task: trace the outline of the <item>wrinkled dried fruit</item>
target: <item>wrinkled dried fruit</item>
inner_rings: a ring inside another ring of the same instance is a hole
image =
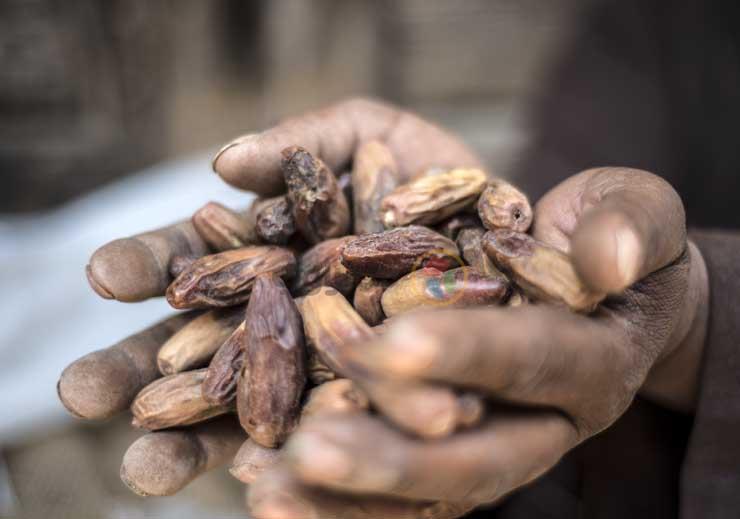
[[[282,169],[287,187],[287,196],[291,204],[296,227],[310,243],[315,244],[323,240],[347,234],[350,228],[350,212],[347,200],[337,183],[335,176],[321,160],[312,156],[309,152],[302,148],[294,146],[283,150]]]
[[[354,294],[353,305],[355,309],[368,325],[375,326],[381,323],[385,317],[381,303],[381,296],[390,283],[388,280],[381,280],[365,277],[359,284],[356,289]]]
[[[469,228],[481,227],[482,224],[477,214],[469,213],[459,213],[444,221],[435,227],[435,230],[444,236],[452,240],[456,240],[462,230]]]
[[[279,196],[264,202],[256,217],[256,231],[258,236],[267,243],[278,245],[283,245],[287,243],[295,232],[295,222],[290,202],[286,196]]]
[[[325,413],[341,413],[361,411],[369,408],[369,400],[367,395],[352,381],[348,379],[337,379],[318,386],[314,388],[309,392],[305,403],[301,413],[301,419]]]
[[[242,309],[230,309],[208,311],[194,319],[169,338],[162,346],[157,355],[157,364],[161,373],[167,375],[205,366],[220,346],[243,320],[243,314]]]
[[[209,403],[225,405],[230,403],[236,398],[236,388],[239,375],[243,367],[245,356],[244,345],[246,330],[246,323],[242,322],[218,349],[211,361],[202,385],[202,395]]]
[[[346,244],[342,254],[342,263],[352,272],[357,275],[385,279],[396,279],[415,269],[430,266],[442,271],[463,265],[459,256],[459,252],[454,242],[428,228],[420,226],[408,226],[378,233],[360,236]]]
[[[328,240],[314,246],[303,254],[298,261],[297,273],[291,286],[292,292],[298,296],[305,295],[315,288],[322,286],[330,286],[336,289],[346,296],[350,295],[354,289],[358,279],[341,263],[341,254],[345,245],[356,237],[352,235]]]
[[[132,404],[131,410],[134,417],[132,423],[136,427],[151,430],[157,430],[172,427],[193,424],[229,412],[229,406],[211,404],[202,397],[201,390],[201,385],[206,373],[206,369],[202,369],[174,374],[158,379],[141,390]]]
[[[399,187],[385,197],[381,204],[382,219],[386,228],[397,227],[414,223],[419,224],[432,224],[440,222],[464,208],[473,204],[486,186],[486,175],[481,169],[454,169],[444,173],[421,177]]]
[[[457,245],[463,258],[467,264],[484,274],[494,277],[503,277],[503,275],[487,255],[483,249],[482,241],[486,231],[483,227],[472,227],[461,230],[457,238]]]
[[[333,372],[342,376],[348,376],[349,367],[345,360],[345,350],[350,343],[364,339],[369,339],[375,335],[370,328],[352,307],[342,294],[330,287],[320,287],[304,297],[300,309],[302,315],[305,334],[309,350],[315,350],[320,358],[328,367]]]
[[[526,196],[512,185],[502,180],[498,179],[490,182],[479,198],[477,207],[480,218],[486,228],[492,230],[503,228],[525,233],[532,223],[533,213],[531,206]]]
[[[366,234],[380,232],[384,230],[380,209],[383,198],[397,187],[399,183],[398,167],[389,149],[379,141],[373,140],[360,145],[354,156],[352,177],[353,195],[353,202],[354,232],[358,234]]]
[[[583,284],[576,273],[568,256],[560,251],[534,239],[529,235],[509,230],[488,231],[484,237],[484,249],[489,256],[504,272],[508,273],[525,294],[535,299],[549,302],[565,304],[573,310],[580,312],[591,312],[605,295],[594,293]]]
[[[209,202],[193,214],[191,221],[198,233],[211,248],[216,251],[224,251],[243,247],[251,243],[257,243],[254,226],[245,216],[216,202]]]
[[[296,264],[295,256],[289,249],[273,246],[252,246],[211,255],[200,258],[174,280],[167,290],[167,301],[177,309],[232,306],[246,301],[249,297],[255,277],[261,274],[271,273],[288,278],[295,274]]]
[[[491,277],[481,273],[471,267],[462,267],[444,272],[431,268],[426,268],[412,272],[395,282],[386,289],[381,298],[382,307],[386,316],[391,317],[413,310],[440,308],[462,308],[486,305],[498,305],[505,301],[509,295],[510,284],[504,276]]]
[[[254,290],[246,311],[246,362],[239,381],[240,388],[237,393],[237,406],[240,422],[251,438],[261,445],[272,448],[282,443],[295,426],[299,415],[301,397],[306,381],[306,354],[301,317],[291,296],[283,281],[274,274],[260,275],[255,282]]]

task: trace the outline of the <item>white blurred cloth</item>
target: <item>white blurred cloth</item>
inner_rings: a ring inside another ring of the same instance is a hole
[[[234,208],[246,207],[254,195],[229,188],[210,168],[210,153],[158,165],[126,178],[47,213],[20,217],[0,217],[0,285],[4,294],[0,302],[0,446],[27,439],[71,420],[57,398],[56,383],[63,368],[77,358],[93,350],[106,347],[173,312],[163,299],[130,304],[100,299],[88,286],[84,270],[88,259],[94,250],[108,241],[165,225],[189,216],[208,200],[216,200]]]

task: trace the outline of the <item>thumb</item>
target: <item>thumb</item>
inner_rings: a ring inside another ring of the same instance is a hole
[[[639,170],[624,168],[603,168],[580,173],[591,177],[586,179],[582,196],[582,211],[571,238],[571,253],[576,270],[586,284],[594,290],[610,293],[618,293],[647,275],[666,266],[680,256],[686,245],[686,229],[684,208],[679,196],[667,182],[653,174]]]

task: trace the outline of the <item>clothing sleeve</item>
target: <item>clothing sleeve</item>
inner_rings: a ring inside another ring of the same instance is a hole
[[[700,249],[707,265],[710,287],[710,308],[707,339],[704,352],[700,383],[700,394],[682,477],[682,518],[689,519],[710,517],[717,519],[736,517],[740,506],[740,231],[728,232],[708,232],[692,233],[692,238]]]

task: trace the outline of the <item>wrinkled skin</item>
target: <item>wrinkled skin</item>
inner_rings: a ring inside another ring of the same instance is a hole
[[[327,511],[341,517],[385,517],[401,503],[415,516],[435,502],[441,517],[458,517],[477,504],[493,501],[545,473],[569,450],[614,422],[629,405],[637,392],[671,408],[692,411],[707,319],[708,283],[701,253],[687,241],[682,203],[670,185],[648,172],[618,168],[602,168],[575,174],[542,198],[536,206],[532,233],[536,238],[570,253],[582,280],[594,289],[612,294],[594,314],[585,316],[543,304],[509,308],[440,311],[403,317],[390,324],[384,339],[358,347],[357,363],[378,378],[389,374],[406,384],[473,387],[481,393],[516,406],[490,415],[482,425],[434,442],[423,442],[401,433],[384,419],[364,415],[323,417],[303,423],[286,444],[286,456],[280,466],[263,474],[250,488],[248,506],[257,519],[325,517]],[[285,191],[280,168],[280,150],[296,143],[321,157],[332,169],[341,171],[348,165],[357,144],[378,138],[393,152],[405,180],[429,167],[480,167],[480,160],[456,138],[416,116],[381,103],[355,99],[287,121],[263,133],[244,136],[224,147],[214,159],[214,169],[230,184],[271,196]],[[371,399],[404,398],[392,390],[369,395]],[[442,345],[451,343],[456,347],[441,352]]]

